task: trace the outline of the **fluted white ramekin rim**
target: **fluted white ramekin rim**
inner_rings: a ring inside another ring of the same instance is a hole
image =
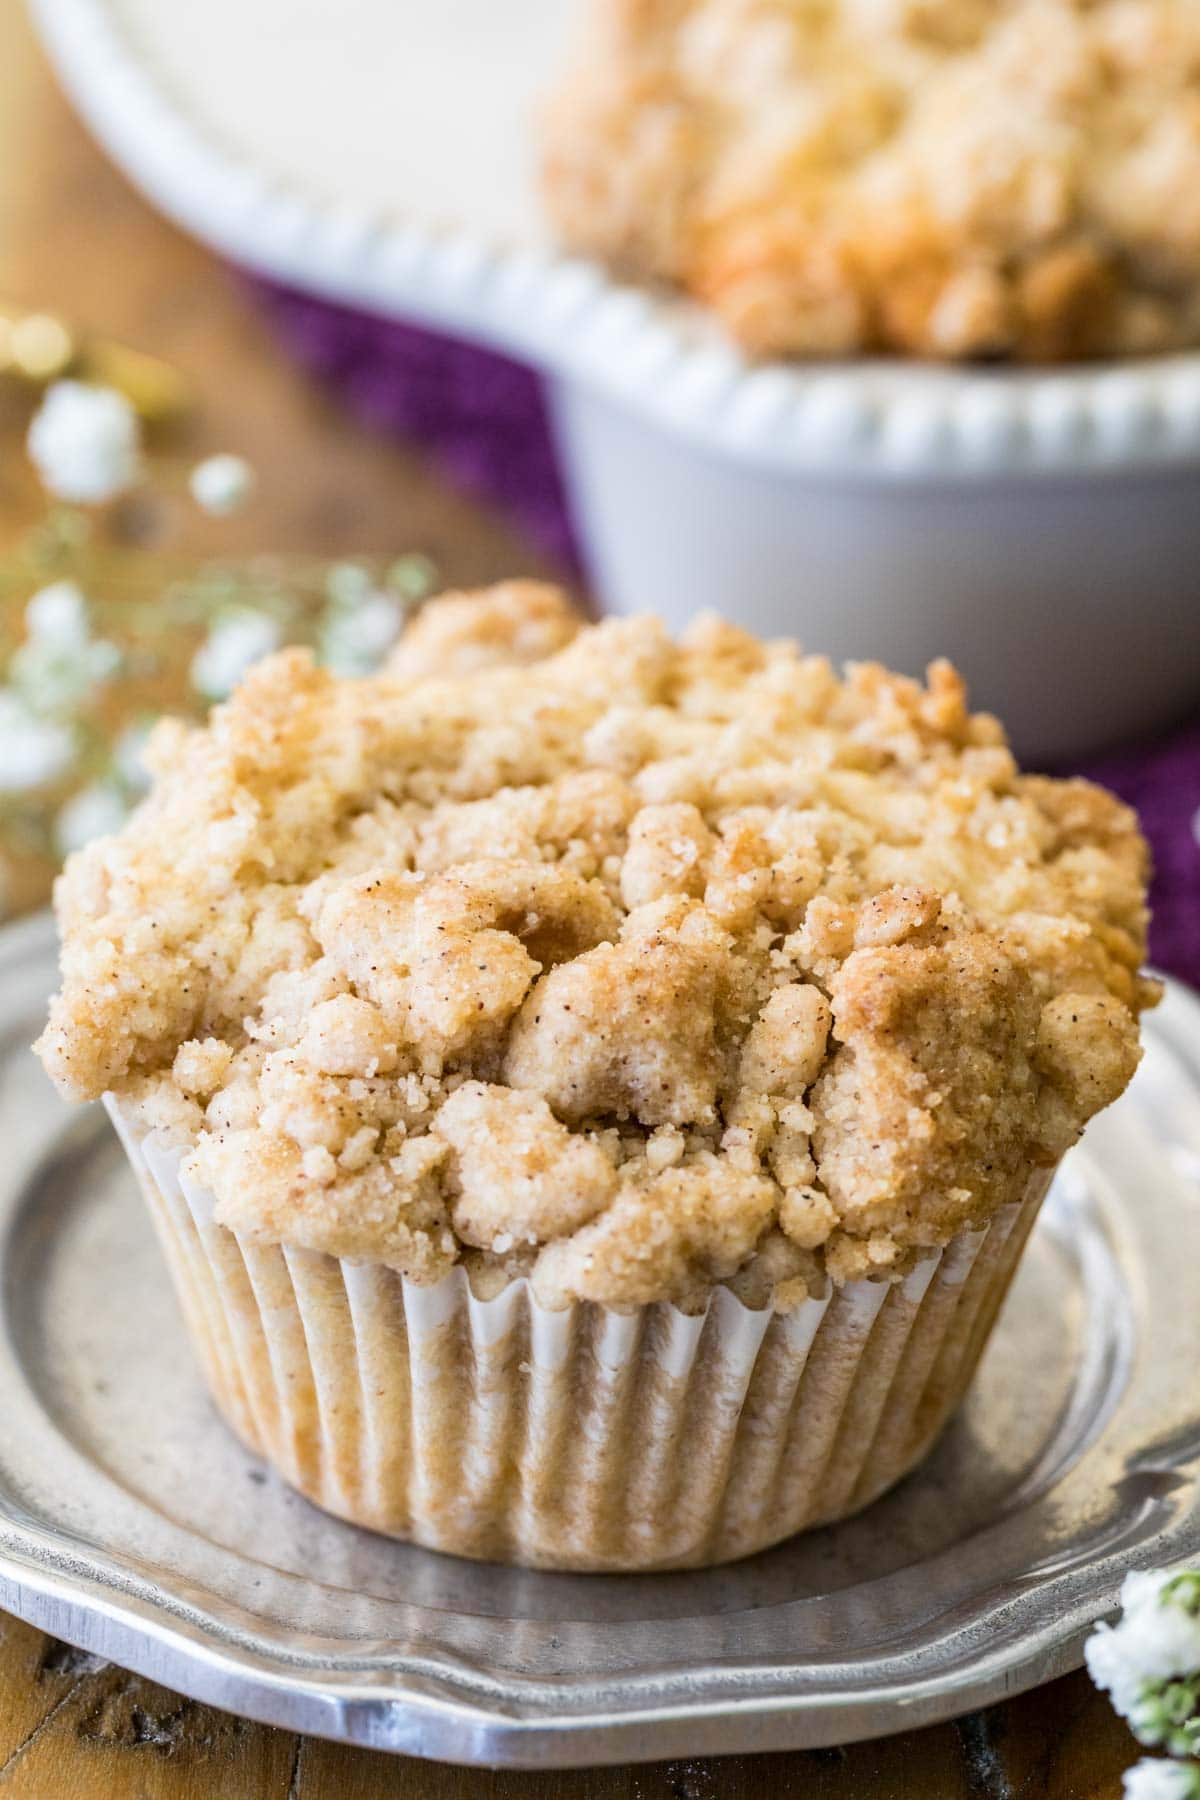
[[[472,340],[603,392],[653,425],[699,447],[772,471],[922,483],[1118,473],[1200,465],[1200,353],[1043,369],[976,369],[870,359],[834,364],[750,364],[700,310],[661,295],[620,284],[595,265],[567,255],[490,243],[477,234],[330,204],[275,180],[232,154],[187,113],[124,37],[105,0],[30,0],[42,38],[74,103],[119,165],[160,209],[225,255],[257,272],[324,297]]]

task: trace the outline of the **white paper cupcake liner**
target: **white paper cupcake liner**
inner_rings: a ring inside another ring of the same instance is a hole
[[[288,1246],[254,1243],[214,1222],[212,1196],[179,1174],[184,1152],[143,1133],[110,1101],[110,1110],[145,1193],[215,1400],[238,1434],[316,1504],[357,1524],[463,1556],[546,1567],[623,1570],[695,1566],[734,1559],[859,1509],[899,1480],[928,1450],[965,1392],[1050,1179],[1043,1169],[1032,1176],[1024,1199],[921,1263],[903,1283],[853,1282],[784,1314],[749,1309],[724,1287],[695,1315],[664,1302],[623,1313],[585,1302],[551,1312],[518,1280],[492,1299],[478,1299],[460,1268],[433,1286],[419,1286],[380,1264],[350,1262]]]

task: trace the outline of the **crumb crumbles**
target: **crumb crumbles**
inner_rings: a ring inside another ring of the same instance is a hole
[[[955,671],[934,664],[925,686],[866,663],[838,678],[826,660],[703,617],[676,643],[652,616],[583,626],[553,589],[518,583],[429,604],[378,677],[341,680],[292,650],[263,661],[202,731],[162,724],[152,742],[155,789],[122,831],[72,856],[58,887],[63,979],[38,1050],[62,1091],[81,1098],[112,1090],[144,1125],[189,1148],[188,1171],[215,1195],[218,1219],[244,1235],[387,1264],[424,1283],[464,1260],[480,1292],[527,1273],[545,1304],[695,1302],[716,1281],[783,1308],[832,1279],[902,1275],[920,1255],[1013,1202],[1127,1083],[1138,1060],[1137,1012],[1155,996],[1143,977],[1146,853],[1132,812],[1090,784],[1020,775],[994,719],[970,715]]]
[[[875,350],[943,357],[1008,356],[1041,361],[1164,350],[1200,342],[1200,9],[1190,0],[593,0],[585,53],[548,110],[544,182],[555,222],[568,243],[632,272],[678,284],[715,308],[750,351],[767,355],[836,355]]]

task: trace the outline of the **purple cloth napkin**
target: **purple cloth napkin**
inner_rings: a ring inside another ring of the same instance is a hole
[[[252,285],[283,342],[305,367],[337,386],[352,410],[370,427],[422,443],[454,484],[509,513],[541,549],[577,577],[583,567],[556,461],[540,379],[524,366],[453,339],[348,309],[257,280]],[[1133,746],[1075,769],[1112,789],[1139,811],[1155,857],[1151,954],[1156,966],[1200,987],[1200,848],[1193,822],[1200,804],[1200,723],[1194,723],[1152,744]]]
[[[1154,965],[1200,988],[1200,841],[1197,836],[1197,817],[1200,806],[1200,724],[1192,723],[1152,744],[1131,747],[1085,764],[1077,771],[1113,790],[1137,810],[1154,855],[1155,875],[1151,893],[1153,913],[1150,947]]]
[[[304,367],[335,385],[352,411],[367,427],[421,443],[455,486],[508,513],[538,547],[576,578],[582,568],[557,467],[540,378],[527,367],[455,339],[346,308],[255,279],[251,282],[284,344]]]

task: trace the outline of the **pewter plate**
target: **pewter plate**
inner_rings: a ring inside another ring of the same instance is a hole
[[[1180,1563],[1200,1554],[1200,1001],[1174,985],[1147,1027],[1148,1055],[1129,1095],[1095,1124],[1058,1179],[968,1403],[923,1469],[861,1517],[726,1569],[651,1577],[559,1576],[470,1564],[382,1539],[327,1518],[290,1492],[233,1440],[210,1409],[130,1174],[99,1108],[73,1112],[57,1100],[29,1052],[54,975],[50,922],[38,918],[0,935],[0,1607],[199,1699],[293,1729],[456,1763],[543,1767],[830,1744],[936,1721],[1036,1684],[1076,1666],[1086,1629],[1113,1606],[1128,1568]]]

